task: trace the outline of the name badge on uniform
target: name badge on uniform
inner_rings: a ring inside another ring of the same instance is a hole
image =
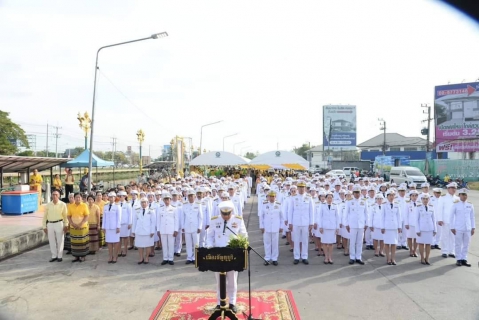
[[[232,225],[233,228],[237,228],[238,226],[236,222],[233,222]]]
[[[279,206],[276,205],[275,204],[274,209],[279,209]]]

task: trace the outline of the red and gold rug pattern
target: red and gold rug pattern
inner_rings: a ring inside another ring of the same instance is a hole
[[[217,304],[216,297],[216,292],[210,291],[167,291],[152,314],[149,320],[207,320],[212,313]],[[278,290],[276,291],[253,291],[251,296],[252,304],[252,313],[255,318],[260,318],[264,320],[299,320],[300,318],[297,308],[290,290]],[[238,310],[237,315],[238,319],[246,319],[243,313],[249,314],[248,305],[248,292],[240,291],[237,294],[237,301],[236,306]]]

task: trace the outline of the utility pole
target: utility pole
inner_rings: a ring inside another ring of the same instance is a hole
[[[427,128],[426,137],[427,135],[426,142],[426,147],[425,168],[425,173],[428,174],[429,172],[429,162],[428,155],[430,151],[430,124],[432,119],[433,121],[433,118],[431,118],[431,108],[432,107],[427,104],[421,104],[422,109],[423,108],[427,108],[427,111],[423,109],[423,114],[427,114],[427,119],[420,121],[422,122],[426,122],[427,120]],[[420,132],[424,134],[423,129],[422,131]]]
[[[54,135],[56,140],[55,147],[55,152],[56,156],[54,157],[58,158],[58,139],[60,135],[58,134],[58,130],[61,129],[62,129],[62,127],[54,126],[52,127],[55,128],[56,132]]]
[[[387,148],[386,141],[386,121],[384,119],[380,118],[377,120],[380,121],[380,125],[383,126],[379,129],[382,130],[383,130],[383,157],[386,153],[386,146]]]
[[[48,147],[49,133],[49,126],[47,121],[47,127],[46,142],[46,157],[50,156],[49,155]]]
[[[112,160],[114,164],[113,169],[113,175],[114,185],[116,184],[115,177],[115,166],[116,168],[115,159],[116,143],[117,138],[113,137],[112,140],[113,140],[112,145]],[[92,152],[91,149],[90,152]]]

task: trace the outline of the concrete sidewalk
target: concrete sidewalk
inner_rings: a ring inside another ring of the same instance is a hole
[[[40,211],[31,214],[15,215],[0,215],[0,261],[7,258],[47,243],[48,241],[47,235],[42,231],[42,225],[43,211],[41,207]]]
[[[479,300],[478,235],[474,235],[468,259],[474,266],[470,268],[456,267],[454,259],[440,257],[439,249],[431,252],[431,266],[420,265],[418,258],[412,258],[402,249],[397,256],[398,266],[387,266],[385,258],[376,258],[371,251],[364,251],[365,266],[348,265],[348,257],[344,257],[341,250],[334,249],[334,265],[323,265],[323,257],[317,257],[313,247],[309,245],[310,265],[293,265],[292,254],[284,244],[284,240],[280,240],[280,251],[279,266],[263,266],[263,261],[252,252],[251,261],[252,289],[265,290],[283,289],[292,291],[302,319],[455,319],[479,319]],[[175,260],[175,266],[160,266],[162,252],[158,250],[149,265],[137,265],[138,251],[128,251],[128,256],[119,260],[118,264],[107,264],[108,255],[104,249],[94,256],[88,256],[85,263],[71,263],[72,258],[65,255],[62,263],[49,263],[50,253],[48,245],[0,262],[0,319],[76,319],[80,317],[95,319],[148,319],[163,294],[168,290],[215,290],[215,282],[213,272],[199,273],[192,265],[185,265],[185,254]],[[262,237],[258,227],[256,198],[250,198],[245,208],[245,221],[249,222],[248,229],[251,247],[263,255]],[[238,279],[238,289],[247,291],[248,287],[248,272],[240,272]],[[479,192],[471,192],[470,198],[479,212]],[[247,305],[238,305],[238,309],[247,311]],[[47,299],[55,303],[46,303]]]

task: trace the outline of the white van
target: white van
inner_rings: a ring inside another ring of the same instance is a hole
[[[408,185],[411,183],[415,183],[419,189],[421,184],[427,182],[427,180],[425,176],[418,168],[409,166],[402,166],[400,167],[392,167],[390,171],[390,180],[398,184],[405,183]]]
[[[348,177],[353,173],[360,170],[358,169],[360,168],[354,167],[344,167],[343,170],[344,174]]]

